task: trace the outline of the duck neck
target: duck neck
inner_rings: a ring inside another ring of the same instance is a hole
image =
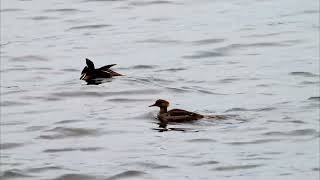
[[[160,107],[160,114],[167,113],[167,107],[163,106],[164,107]]]

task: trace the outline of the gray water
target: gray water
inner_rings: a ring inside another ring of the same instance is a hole
[[[57,179],[61,180],[122,179],[246,179],[300,180],[304,178],[312,180],[319,179],[319,107],[320,103],[319,60],[319,0],[239,0],[199,0],[195,1],[189,0],[144,0],[2,0],[1,6],[1,179]],[[172,108],[180,108],[204,114],[215,114],[230,115],[229,119],[217,121],[208,119],[186,124],[169,124],[167,128],[177,128],[181,130],[158,131],[156,116],[158,109],[146,107],[159,98],[169,100]],[[85,58],[90,58],[99,66],[114,63],[119,64],[113,69],[127,76],[114,78],[100,85],[88,85],[79,79],[81,70],[85,65]]]

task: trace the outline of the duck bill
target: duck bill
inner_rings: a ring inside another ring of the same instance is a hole
[[[150,107],[157,106],[154,104],[149,106],[147,107]]]
[[[84,80],[85,76],[86,78],[86,73],[82,73],[84,74],[81,74],[80,80]]]

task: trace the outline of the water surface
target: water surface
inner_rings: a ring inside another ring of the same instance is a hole
[[[51,0],[47,1],[31,0],[9,0],[1,2],[1,179],[62,179],[66,180],[117,179],[272,179],[319,179],[319,52],[319,2],[315,0],[300,1],[294,0],[275,1],[247,0],[242,1],[176,0],[163,1],[125,0]],[[221,121],[207,119],[189,124],[168,124],[169,131],[159,131],[155,117],[158,109],[146,107],[159,98],[170,100],[172,106],[206,114],[219,114],[230,115],[229,119]],[[81,71],[85,64],[85,58],[90,58],[99,66],[116,63],[115,70],[126,75],[99,85],[88,85],[79,79]]]

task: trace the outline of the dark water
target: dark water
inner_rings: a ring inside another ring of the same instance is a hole
[[[57,180],[126,179],[300,179],[319,179],[319,107],[320,103],[319,84],[319,0],[302,1],[298,0],[271,1],[253,0],[234,1],[208,0],[191,1],[93,0],[48,1],[32,0],[6,0],[1,2],[1,179],[53,179]],[[177,107],[205,114],[229,114],[230,118],[221,122],[207,119],[190,124],[173,124],[168,126],[174,130],[161,132],[157,131],[156,109],[146,107],[159,98],[172,101],[171,107]],[[93,85],[88,86],[79,79],[86,57],[93,59],[97,66],[116,63],[115,70],[126,75],[97,86]]]

